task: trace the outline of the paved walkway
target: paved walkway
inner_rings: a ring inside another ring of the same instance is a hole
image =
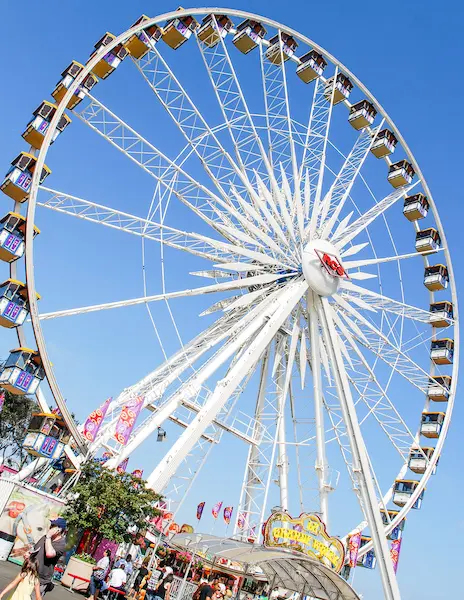
[[[12,581],[20,571],[20,567],[19,566],[7,561],[6,562],[0,561],[0,590],[4,589],[8,583]],[[74,594],[68,591],[68,589],[63,586],[58,582],[55,583],[55,588],[45,596],[46,600],[83,600],[86,596],[79,594]]]

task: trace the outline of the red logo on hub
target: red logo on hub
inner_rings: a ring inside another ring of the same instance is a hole
[[[345,270],[342,266],[338,259],[334,256],[327,253],[316,250],[316,252],[323,266],[330,275],[334,277],[349,279],[349,277]]]

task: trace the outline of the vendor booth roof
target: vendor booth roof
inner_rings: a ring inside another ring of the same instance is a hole
[[[183,534],[174,535],[170,543],[175,546],[216,556],[239,562],[243,565],[243,570],[252,575],[254,571],[261,570],[268,580],[275,587],[280,587],[322,600],[360,600],[358,596],[347,582],[332,570],[319,562],[296,552],[273,549],[228,538],[222,538],[204,534]]]

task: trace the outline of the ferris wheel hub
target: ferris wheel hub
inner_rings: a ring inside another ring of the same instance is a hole
[[[337,292],[342,279],[347,279],[348,276],[342,264],[339,252],[333,244],[326,240],[315,240],[308,243],[303,250],[302,259],[302,270],[307,282],[311,289],[319,295],[325,297],[330,296]]]

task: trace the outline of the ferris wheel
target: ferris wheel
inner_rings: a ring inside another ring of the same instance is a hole
[[[407,514],[422,503],[427,482],[435,472],[451,419],[457,380],[458,342],[456,289],[446,239],[430,190],[406,142],[377,100],[349,69],[308,37],[269,19],[239,10],[203,9],[180,10],[154,18],[142,17],[121,36],[104,35],[85,66],[73,60],[52,92],[53,101],[40,104],[23,135],[31,147],[16,158],[0,189],[15,201],[14,210],[1,219],[0,258],[10,263],[10,278],[3,286],[1,325],[17,328],[21,347],[11,354],[0,376],[0,384],[12,391],[33,391],[44,378],[83,454],[109,453],[108,467],[116,467],[146,441],[163,437],[163,426],[170,421],[180,426],[179,434],[148,475],[148,485],[170,497],[183,500],[211,451],[220,452],[223,438],[233,436],[248,447],[234,533],[244,539],[257,539],[276,493],[281,509],[290,510],[292,481],[296,477],[299,509],[318,512],[329,528],[343,478],[361,507],[362,519],[347,526],[346,535],[361,529],[365,534],[360,560],[374,548],[387,598],[399,598],[386,539],[402,529]],[[145,304],[166,360],[114,398],[96,438],[87,444],[69,413],[48,356],[43,324],[51,319],[72,318]],[[124,232],[142,238],[144,296],[39,314],[35,281],[42,267],[34,258],[37,211],[45,219],[45,209],[112,229],[116,244],[124,243]],[[52,188],[50,145],[77,127],[85,127],[108,142],[107,152],[120,152],[139,168],[141,178],[153,178],[155,187],[146,216],[137,216],[95,199]],[[163,135],[138,133],[129,115],[121,117],[97,96],[110,74],[113,82],[128,63],[163,114]],[[125,444],[114,438],[122,408],[139,397],[145,410]],[[173,305],[186,311],[204,302],[199,332],[188,340]],[[153,306],[165,304],[178,350],[168,353]],[[150,296],[147,264],[155,257],[159,268],[159,292]],[[29,313],[38,350],[28,350],[23,324]],[[186,284],[169,291],[170,269]],[[16,279],[23,254],[27,286]],[[21,318],[11,313],[23,298]],[[193,286],[190,274],[205,281]]]

